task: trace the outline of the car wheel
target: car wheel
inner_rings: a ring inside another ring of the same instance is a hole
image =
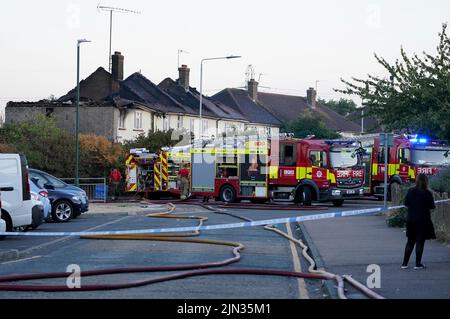
[[[52,209],[52,219],[56,222],[68,222],[73,216],[73,207],[71,203],[65,200],[64,200],[57,202]]]
[[[333,200],[332,202],[335,207],[342,207],[344,202],[344,200],[342,199],[338,199],[340,200]]]
[[[236,198],[235,190],[231,186],[227,185],[222,188],[220,192],[220,200],[226,203],[231,203],[235,202]]]
[[[1,218],[5,221],[6,227],[6,232],[12,232],[13,230],[13,226],[12,221],[5,211],[2,210],[1,214]]]

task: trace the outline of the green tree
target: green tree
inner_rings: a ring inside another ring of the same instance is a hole
[[[133,140],[129,140],[124,142],[124,149],[129,150],[135,148],[145,148],[151,151],[155,152],[159,151],[163,147],[170,147],[175,145],[179,145],[180,141],[184,145],[189,144],[191,138],[189,133],[182,131],[169,130],[168,132],[157,131],[155,132],[150,131],[146,134],[141,134]]]
[[[294,133],[296,138],[304,138],[313,135],[319,139],[334,139],[339,137],[340,135],[336,132],[328,128],[322,120],[316,116],[312,115],[310,112],[306,112],[306,113],[300,116],[296,119],[286,124],[286,132],[290,133]]]
[[[74,139],[63,130],[57,127],[55,120],[38,114],[35,118],[20,123],[6,124],[0,129],[0,143],[11,145],[16,152],[26,155],[29,166],[43,170],[61,177],[68,177],[73,176],[74,160]]]
[[[340,98],[339,100],[329,99],[331,100],[320,99],[318,100],[319,104],[323,105],[333,110],[341,115],[345,116],[357,110],[357,105],[354,101],[350,99]]]
[[[431,137],[438,138],[450,139],[450,39],[446,34],[447,24],[443,24],[441,33],[438,34],[440,39],[435,56],[424,52],[422,56],[414,53],[410,58],[402,47],[401,50],[401,59],[397,59],[393,64],[375,54],[375,59],[385,70],[387,74],[383,77],[368,74],[368,79],[353,78],[349,81],[341,79],[347,89],[335,91],[350,95],[357,95],[362,98],[363,104],[371,115],[376,116],[388,130],[402,130],[412,133],[425,134]]]

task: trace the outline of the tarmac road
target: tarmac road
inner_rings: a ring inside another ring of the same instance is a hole
[[[68,265],[77,264],[84,270],[137,266],[157,266],[207,262],[223,260],[232,256],[230,247],[185,243],[134,241],[89,240],[76,238],[53,238],[25,237],[23,238],[8,238],[0,242],[0,250],[17,249],[20,253],[19,259],[0,262],[0,275],[49,272],[65,272]],[[50,293],[36,292],[0,292],[0,298],[121,298],[139,299],[146,298],[169,299],[192,299],[196,298],[213,299],[286,299],[307,298],[326,298],[327,291],[323,289],[320,281],[302,280],[291,278],[263,276],[213,275],[160,283],[138,288],[111,291]],[[303,258],[299,257],[300,250],[280,236],[261,227],[240,229],[227,229],[202,232],[201,238],[239,241],[245,245],[241,261],[228,267],[257,268],[265,268],[294,271],[307,271],[308,266]],[[197,225],[195,220],[154,219],[143,216],[127,216],[111,214],[94,215],[88,213],[66,224],[44,224],[37,232],[54,231],[79,231],[122,230]],[[329,209],[308,211],[242,210],[232,209],[230,212],[256,220],[314,214],[335,210],[330,204]],[[201,208],[184,205],[178,207],[176,212],[190,212],[194,215],[208,216],[208,225],[239,222],[236,218],[212,213]],[[82,284],[124,282],[162,275],[160,274],[127,274],[89,278],[82,278]],[[364,201],[349,201],[341,210],[376,206],[380,203]],[[65,284],[65,279],[48,280],[28,283]],[[286,232],[286,224],[278,227]],[[291,229],[295,234],[296,228],[292,225]]]

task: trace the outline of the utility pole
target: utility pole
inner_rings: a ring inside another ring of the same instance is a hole
[[[128,13],[141,14],[141,12],[120,8],[102,6],[99,4],[97,8],[99,10],[106,11],[110,13],[110,17],[109,40],[109,54],[108,59],[109,71],[111,74],[112,70],[112,49],[113,19],[113,12],[120,13]]]

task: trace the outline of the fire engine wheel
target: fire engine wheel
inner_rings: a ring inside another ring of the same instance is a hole
[[[304,206],[311,206],[312,204],[312,193],[310,188],[306,186],[302,188],[301,195],[301,199]]]
[[[235,191],[232,186],[227,185],[223,187],[220,192],[220,200],[223,202],[228,203],[232,203],[236,201],[236,195]]]
[[[344,202],[344,200],[342,199],[338,199],[340,200],[334,200],[332,201],[333,205],[333,206],[338,207],[342,207]]]

